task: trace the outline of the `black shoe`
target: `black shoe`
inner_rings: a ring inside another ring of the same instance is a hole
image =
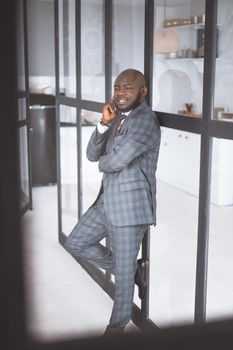
[[[149,260],[139,259],[137,261],[137,268],[135,276],[135,282],[138,287],[138,294],[140,299],[144,299],[145,296],[147,291],[148,285],[148,274]]]

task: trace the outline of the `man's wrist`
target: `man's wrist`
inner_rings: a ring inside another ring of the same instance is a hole
[[[103,126],[105,126],[109,127],[110,126],[110,122],[109,124],[106,123],[102,120],[100,120],[100,124]]]

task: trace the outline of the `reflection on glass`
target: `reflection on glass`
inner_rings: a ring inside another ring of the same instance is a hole
[[[18,90],[25,90],[25,64],[24,45],[24,27],[23,18],[24,20],[23,11],[23,0],[18,0],[20,1],[17,1],[17,48],[17,84]]]
[[[76,68],[75,33],[75,1],[73,0],[65,1],[67,0],[59,0],[59,71],[60,75],[59,79],[60,87],[60,93],[71,97],[75,97],[76,93]]]
[[[226,140],[213,138],[213,145],[211,192],[210,223],[209,251],[207,295],[207,319],[233,317],[233,282],[232,278],[233,272],[233,256],[232,252],[233,238],[233,164],[233,140]]]
[[[77,129],[76,125],[72,123],[62,123],[60,126],[60,161],[61,183],[61,200],[62,232],[68,235],[71,231],[77,222],[78,212],[78,204],[77,197],[78,193],[77,180]],[[76,109],[72,107],[61,106],[60,111],[60,121],[70,120],[70,115],[76,115]]]
[[[100,113],[93,112],[85,110],[82,110],[82,116],[88,116],[89,123],[83,123],[82,132],[82,173],[83,195],[83,212],[85,212],[94,201],[96,199],[100,186],[102,175],[98,169],[98,162],[91,162],[87,159],[86,155],[86,151],[87,145],[92,133],[95,128],[94,124],[100,119],[101,115]]]
[[[195,284],[196,272],[196,255],[198,208],[200,137],[199,135],[177,130],[162,128],[161,146],[158,164],[157,175],[157,227],[151,227],[150,260],[150,318],[159,326],[164,327],[187,323],[193,323],[194,317]]]
[[[129,68],[137,69],[143,72],[144,68],[144,6],[145,2],[142,0],[130,0],[120,1],[114,0],[113,3],[113,79],[123,70]]]
[[[29,180],[28,159],[28,155],[27,134],[27,130],[26,126],[19,128],[19,157],[20,177],[20,208],[22,208],[28,203],[29,199]]]
[[[18,101],[18,120],[25,120],[26,118],[26,98],[19,98]]]
[[[92,0],[87,2],[83,0],[81,4],[81,70],[82,78],[81,82],[82,90],[82,98],[88,100],[93,100],[103,102],[105,99],[105,63],[104,56],[105,52],[104,39],[104,11],[103,0]]]
[[[97,122],[100,120],[101,114],[97,112],[94,112],[86,110],[82,110],[81,113],[81,119],[82,125],[89,126],[96,126]]]
[[[228,0],[219,0],[218,3],[218,18],[217,16],[218,30],[218,59],[216,62],[215,85],[215,94],[213,115],[213,119],[216,119],[226,121],[233,122],[233,98],[232,100],[233,92],[233,59],[232,61],[233,50],[232,43],[233,19],[232,2]]]
[[[76,108],[70,107],[68,107],[64,105],[60,105],[60,123],[67,123],[76,124],[76,114],[77,116]]]
[[[154,89],[153,106],[155,110],[195,117],[201,117],[202,109],[203,64],[204,50],[205,9],[205,0],[195,1],[191,0],[186,4],[182,1],[177,1],[175,5],[171,2],[167,2],[167,6],[161,5],[161,1],[155,1],[154,21],[155,25],[154,44],[154,74],[153,85]]]

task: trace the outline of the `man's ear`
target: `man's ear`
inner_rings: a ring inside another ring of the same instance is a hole
[[[145,97],[147,95],[148,91],[148,90],[147,86],[145,86],[141,88],[141,97]]]

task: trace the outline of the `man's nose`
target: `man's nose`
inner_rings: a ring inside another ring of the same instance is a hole
[[[118,91],[118,95],[125,94],[125,88],[124,87],[120,87]]]

